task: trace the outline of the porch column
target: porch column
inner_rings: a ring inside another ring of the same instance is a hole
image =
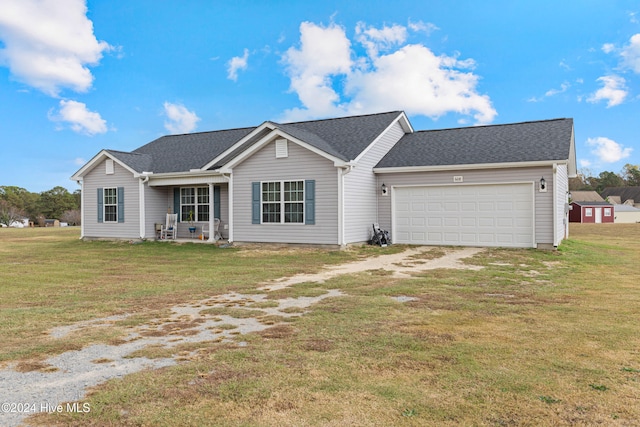
[[[214,186],[213,182],[208,184],[209,194],[209,233],[208,242],[215,242],[214,223],[214,211],[215,213],[214,204]]]

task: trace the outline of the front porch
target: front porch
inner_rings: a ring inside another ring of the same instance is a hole
[[[228,242],[230,231],[229,208],[229,187],[225,177],[217,176],[210,176],[197,179],[174,178],[170,179],[163,177],[150,180],[146,199],[147,217],[146,223],[152,222],[153,238],[160,240],[160,231],[162,227],[166,226],[168,213],[177,215],[176,232],[173,241],[214,243],[218,241]]]

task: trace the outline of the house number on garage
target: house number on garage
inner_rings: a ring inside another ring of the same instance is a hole
[[[456,183],[462,183],[463,181],[463,176],[453,176],[453,182]]]

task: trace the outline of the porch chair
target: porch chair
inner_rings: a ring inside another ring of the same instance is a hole
[[[176,239],[178,230],[177,229],[177,218],[178,214],[166,214],[166,223],[162,226],[160,238],[163,239]]]
[[[214,240],[218,240],[222,239],[222,237],[219,231],[220,219],[218,218],[214,218]],[[202,225],[202,236],[203,240],[205,240],[209,238],[209,225],[210,224],[206,223]]]

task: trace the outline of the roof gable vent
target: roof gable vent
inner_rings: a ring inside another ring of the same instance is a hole
[[[106,159],[106,170],[105,172],[107,175],[114,174],[114,163],[113,159]]]
[[[276,158],[287,158],[288,156],[288,146],[287,142],[289,142],[285,139],[278,139],[275,141],[276,151]]]

